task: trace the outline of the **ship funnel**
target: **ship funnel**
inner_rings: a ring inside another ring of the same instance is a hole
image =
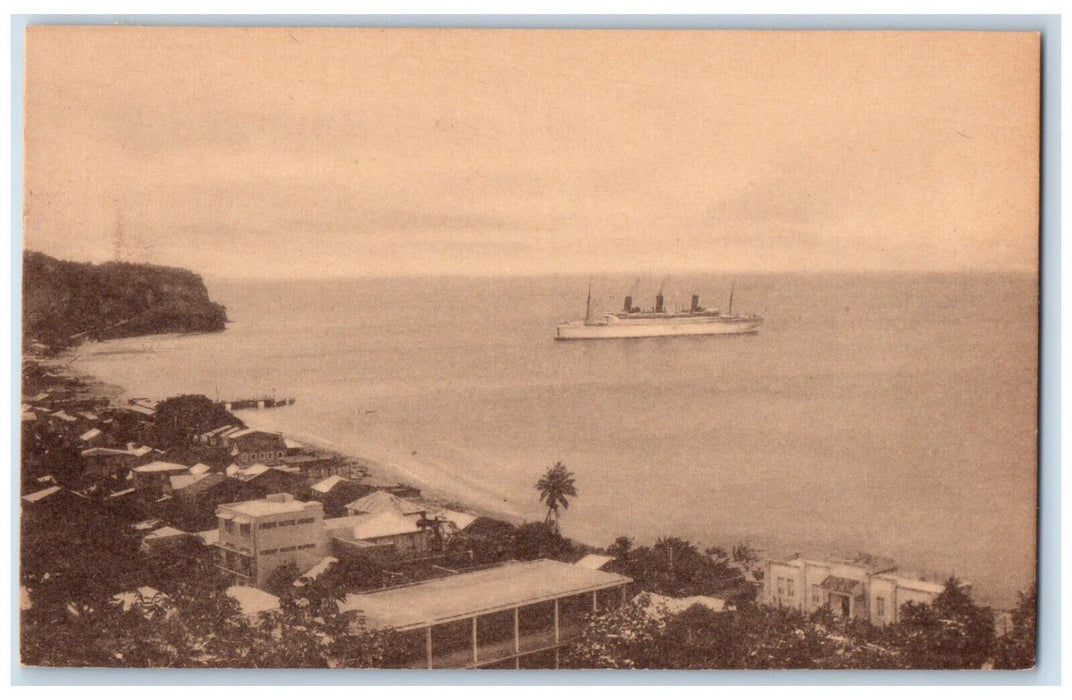
[[[632,296],[626,296],[624,300],[624,311],[627,313],[631,312],[632,308]]]
[[[663,295],[660,293],[656,295],[656,299],[655,312],[659,313],[663,312],[664,308],[664,300]]]
[[[697,312],[699,309],[699,295],[692,295],[691,306],[690,310],[693,312]]]

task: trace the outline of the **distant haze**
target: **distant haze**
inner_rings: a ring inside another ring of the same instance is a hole
[[[710,270],[1032,270],[1038,263],[1039,38],[1031,33],[595,31],[30,27],[26,42],[24,246],[76,261],[123,259],[178,265],[219,277],[298,277],[439,274],[635,273]]]

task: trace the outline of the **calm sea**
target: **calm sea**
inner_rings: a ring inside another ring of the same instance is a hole
[[[209,282],[211,296],[227,306],[232,323],[224,334],[129,339],[85,346],[74,367],[147,397],[196,392],[224,398],[274,392],[298,397],[293,408],[244,413],[249,423],[281,430],[379,461],[438,495],[531,520],[542,516],[533,484],[545,468],[561,460],[575,473],[580,492],[563,517],[566,534],[599,545],[625,533],[644,543],[669,533],[706,545],[748,541],[770,553],[871,553],[890,556],[917,572],[969,578],[984,601],[1006,605],[1035,576],[1037,287],[1033,276],[988,274],[772,275],[737,276],[734,310],[760,312],[767,320],[754,336],[570,342],[553,342],[555,324],[583,316],[587,277]],[[597,277],[593,281],[593,308],[615,310],[626,292],[648,307],[660,281]],[[726,307],[730,279],[697,276],[666,281],[667,303],[684,306],[695,290],[706,305]]]

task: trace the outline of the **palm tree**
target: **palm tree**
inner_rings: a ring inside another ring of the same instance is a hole
[[[578,495],[573,474],[560,462],[556,462],[554,466],[548,469],[534,486],[540,493],[540,500],[549,507],[544,523],[551,524],[553,520],[556,534],[559,533],[559,508],[568,509],[568,503],[567,496],[572,497]]]

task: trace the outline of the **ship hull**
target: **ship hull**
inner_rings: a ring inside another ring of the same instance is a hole
[[[622,322],[600,323],[587,323],[580,321],[564,324],[557,327],[555,340],[611,339],[680,336],[729,335],[755,333],[762,322],[762,318],[754,318],[707,320],[701,322],[697,319],[684,319],[660,323]]]

